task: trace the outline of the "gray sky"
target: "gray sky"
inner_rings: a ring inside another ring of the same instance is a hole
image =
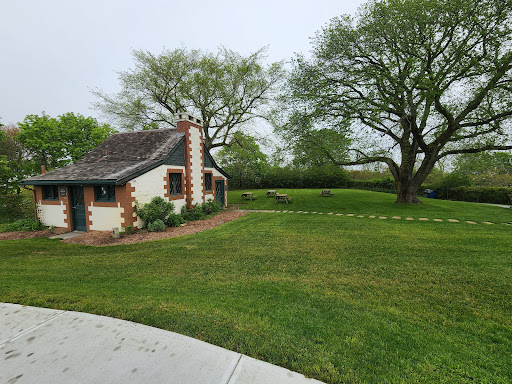
[[[5,124],[21,122],[27,114],[39,114],[43,111],[52,116],[73,112],[99,118],[98,112],[90,109],[91,102],[96,100],[89,90],[98,88],[109,93],[117,92],[119,88],[116,72],[129,69],[133,64],[131,52],[134,48],[159,53],[165,48],[173,49],[181,47],[214,51],[221,45],[245,55],[268,45],[268,61],[289,60],[296,52],[307,53],[310,49],[310,38],[333,17],[346,13],[354,14],[363,0],[272,0],[245,1],[211,0],[182,1],[146,0],[89,0],[85,1],[63,0],[0,0],[0,121]]]

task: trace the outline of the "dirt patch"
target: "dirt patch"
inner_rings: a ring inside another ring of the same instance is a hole
[[[27,239],[34,238],[49,237],[54,235],[61,234],[68,231],[64,229],[57,229],[51,234],[46,228],[45,230],[25,232],[8,232],[0,233],[0,240],[10,240]]]
[[[184,226],[172,228],[167,228],[162,232],[149,232],[146,230],[141,230],[129,235],[123,235],[118,239],[113,239],[110,231],[92,231],[80,236],[64,240],[62,242],[95,246],[105,246],[121,244],[135,243],[179,236],[196,233],[219,226],[226,222],[234,220],[247,214],[249,212],[233,211],[224,211],[208,219],[189,222]]]

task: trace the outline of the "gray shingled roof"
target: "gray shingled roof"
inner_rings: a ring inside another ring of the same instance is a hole
[[[23,180],[21,184],[31,185],[40,184],[75,183],[85,184],[90,183],[110,183],[123,184],[136,176],[162,164],[166,157],[181,140],[185,135],[174,129],[159,129],[153,130],[120,133],[113,135],[74,164]]]

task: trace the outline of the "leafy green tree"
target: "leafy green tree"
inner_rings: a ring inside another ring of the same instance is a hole
[[[28,176],[32,174],[33,166],[27,158],[27,151],[21,143],[17,141],[17,136],[19,132],[19,128],[13,124],[8,124],[10,125],[0,127],[0,155],[5,158],[5,164],[9,169],[9,192],[15,191],[19,194],[21,191],[18,182]]]
[[[219,163],[232,178],[229,185],[235,188],[252,187],[259,185],[262,178],[268,168],[268,163],[267,156],[261,151],[260,147],[255,138],[240,132],[236,132],[233,136],[232,145],[223,147],[218,151],[217,156]]]
[[[512,154],[505,152],[484,152],[480,153],[458,155],[454,163],[455,167],[454,173],[469,177],[472,181],[474,185],[481,186],[512,186]]]
[[[94,118],[72,113],[66,113],[57,118],[53,118],[44,114],[41,116],[29,114],[19,126],[19,132],[15,139],[24,146],[28,152],[27,157],[35,165],[34,172],[38,172],[37,168],[43,165],[49,170],[75,162],[115,132],[113,128],[107,124],[99,124]]]
[[[330,121],[331,126],[347,127],[344,132],[356,144],[350,149],[351,158],[347,161],[337,161],[333,155],[335,164],[348,165],[382,162],[387,164],[396,182],[397,203],[418,203],[417,191],[438,161],[449,155],[511,149],[510,123],[512,114],[512,3],[506,0],[371,0],[361,8],[359,17],[342,16],[334,19],[318,33],[314,40],[313,57],[308,60],[301,56],[296,57],[287,92],[291,109],[289,117],[301,113],[308,119],[321,122]],[[298,127],[298,134],[308,130]]]
[[[274,63],[267,67],[262,63],[264,59],[264,48],[246,57],[227,49],[222,49],[216,54],[196,50],[176,49],[163,51],[159,56],[146,51],[134,50],[135,69],[119,73],[119,77],[122,90],[117,94],[109,95],[99,91],[93,93],[102,100],[94,106],[128,130],[171,127],[175,124],[174,115],[179,112],[190,112],[204,121],[204,138],[206,147],[210,149],[232,144],[232,133],[241,129],[252,120],[262,115],[276,87],[283,77],[282,63]]]

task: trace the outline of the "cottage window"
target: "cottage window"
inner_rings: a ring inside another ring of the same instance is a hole
[[[205,191],[212,191],[212,174],[210,173],[205,173],[204,175]]]
[[[115,186],[113,185],[104,185],[100,186],[95,186],[95,193],[96,201],[99,202],[114,202],[116,201],[115,194]]]
[[[46,200],[59,200],[58,190],[58,186],[54,185],[46,185],[48,186],[43,186],[43,199]]]
[[[182,195],[182,173],[169,173],[169,188],[170,196]]]

